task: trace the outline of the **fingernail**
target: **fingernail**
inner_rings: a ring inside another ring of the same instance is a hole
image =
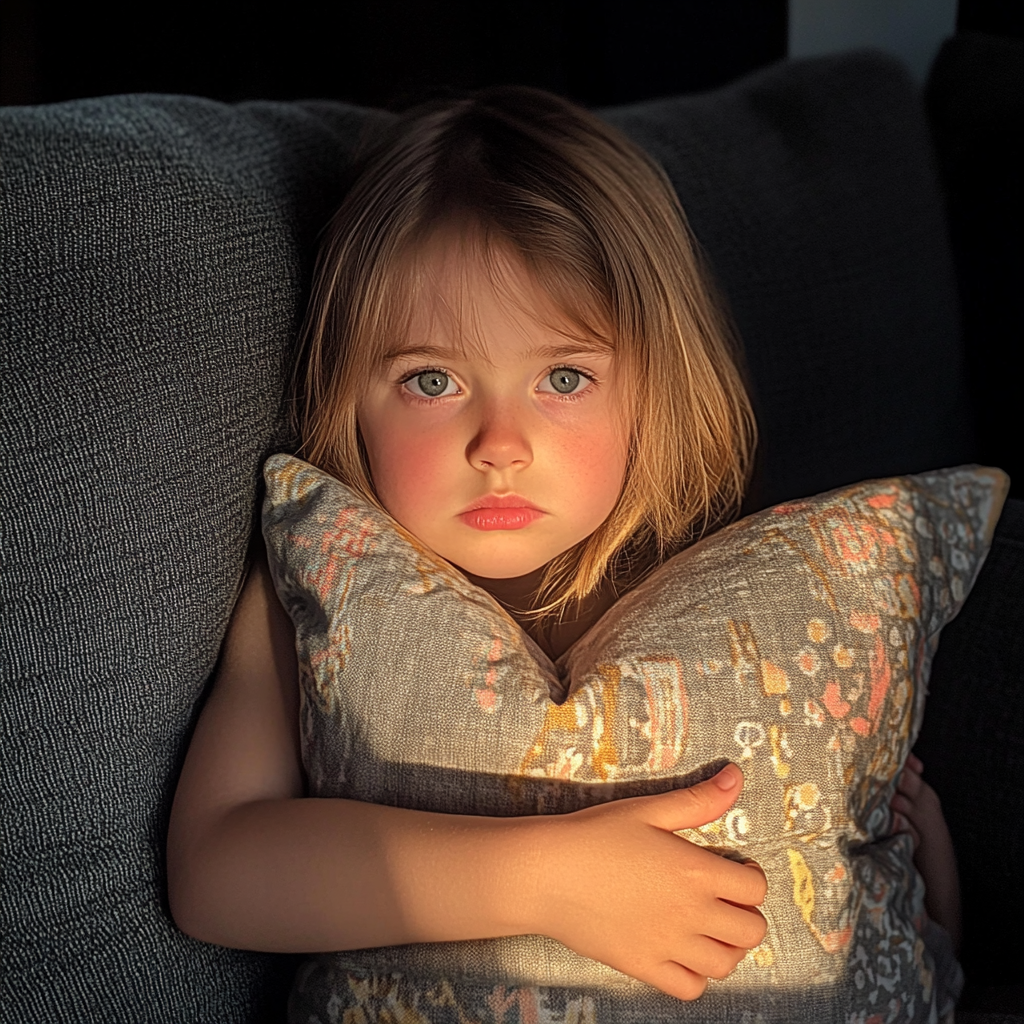
[[[738,781],[738,777],[733,765],[729,765],[721,770],[712,780],[717,787],[724,791],[728,791],[736,787]]]

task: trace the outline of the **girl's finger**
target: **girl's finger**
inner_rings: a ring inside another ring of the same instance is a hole
[[[735,948],[746,950],[754,948],[762,942],[767,932],[767,922],[760,912],[750,906],[737,906],[720,900],[721,905],[717,908],[713,918],[709,918],[703,926],[706,937]]]
[[[730,974],[747,953],[747,949],[731,945],[706,936],[697,936],[687,956],[687,966],[698,974],[711,978],[722,979]]]
[[[911,836],[914,852],[916,853],[921,843],[921,838],[920,834],[912,822],[908,820],[907,824],[906,833]]]
[[[758,906],[763,903],[767,893],[767,880],[763,870],[754,860],[740,864],[723,858],[718,865],[718,898],[728,903],[748,907]]]
[[[915,809],[915,804],[905,794],[899,794],[894,795],[890,802],[890,807],[894,812],[902,815],[909,820],[913,816]]]
[[[894,834],[905,833],[911,837],[915,853],[920,842],[920,835],[907,817],[901,813],[898,812],[894,814],[893,823]]]
[[[741,768],[730,763],[712,778],[689,787],[677,789],[664,793],[621,802],[623,808],[632,808],[639,811],[645,821],[659,828],[674,831],[706,824],[721,816],[730,808],[742,791],[744,778]]]
[[[633,970],[635,977],[681,1000],[692,1000],[701,996],[707,987],[707,976],[703,976],[677,962],[667,961],[648,967]]]
[[[917,797],[923,783],[922,777],[914,771],[904,769],[899,778],[897,786],[898,792],[913,800]]]
[[[923,774],[924,764],[914,753],[909,753],[906,764],[911,767],[913,771],[919,774]]]

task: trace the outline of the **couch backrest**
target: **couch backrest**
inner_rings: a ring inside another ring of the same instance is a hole
[[[664,164],[729,303],[744,344],[761,431],[760,474],[750,505],[760,507],[862,479],[966,461],[973,456],[973,434],[964,378],[956,284],[928,132],[917,94],[899,63],[871,52],[778,65],[710,95],[655,101],[606,114]]]
[[[3,525],[0,532],[3,694],[4,1019],[126,1022],[252,1021],[276,1013],[288,962],[196,943],[176,931],[167,913],[161,860],[170,799],[199,700],[213,668],[242,572],[261,461],[281,437],[279,403],[319,228],[340,197],[341,178],[369,112],[330,103],[225,105],[192,97],[130,96],[0,111],[3,239],[0,255]],[[758,505],[865,477],[959,462],[970,456],[952,275],[923,120],[911,83],[885,58],[865,55],[781,65],[718,93],[609,111],[605,114],[664,162],[735,313],[745,344],[765,438]]]

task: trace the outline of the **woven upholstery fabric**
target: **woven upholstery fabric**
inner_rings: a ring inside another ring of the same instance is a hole
[[[742,764],[747,781],[739,802],[719,822],[680,833],[695,842],[758,860],[768,876],[768,938],[723,982],[715,983],[697,1004],[682,1004],[542,937],[407,946],[318,956],[300,971],[289,1018],[296,1024],[349,1010],[357,1020],[400,1010],[440,1024],[458,1008],[466,1019],[500,1022],[495,1000],[517,1009],[510,1021],[640,1023],[658,1020],[732,1022],[745,1010],[769,1024],[846,1022],[884,1006],[906,1021],[933,1021],[950,1009],[960,987],[958,967],[937,977],[935,961],[949,956],[923,927],[923,884],[913,867],[909,836],[892,836],[888,802],[920,726],[928,673],[940,629],[958,612],[985,557],[1006,478],[969,468],[870,482],[765,511],[727,528],[672,559],[620,601],[554,665],[495,602],[341,483],[299,459],[277,454],[265,466],[264,533],[277,592],[295,624],[300,669],[302,754],[311,796],[348,798],[435,811],[497,815],[561,813],[606,800],[659,791],[710,774],[727,759]]]
[[[280,444],[279,410],[286,357],[295,330],[313,235],[338,199],[338,181],[364,113],[335,111],[329,123],[297,107],[266,104],[232,107],[196,99],[142,96],[0,111],[3,159],[2,567],[3,763],[3,1020],[12,1022],[83,1021],[123,1024],[249,1021],[273,1004],[269,958],[194,942],[175,930],[164,904],[163,852],[170,799],[198,700],[214,664],[240,579],[262,460],[271,444]]]
[[[969,985],[983,986],[1016,983],[1019,972],[1014,922],[1024,916],[1024,890],[1015,867],[1024,857],[1024,688],[1020,666],[1024,663],[1024,501],[1010,498],[997,525],[991,552],[962,615],[946,630],[935,660],[929,702],[918,747],[928,777],[939,793],[957,852],[964,906],[964,969]],[[1024,1014],[1020,991],[1016,1011]]]
[[[238,582],[262,457],[275,448],[284,364],[299,316],[317,232],[340,199],[341,177],[367,113],[335,103],[225,105],[195,98],[135,96],[1,110],[0,427],[4,513],[0,530],[0,667],[3,675],[2,1006],[13,1021],[234,1021],[275,1012],[267,959],[191,943],[174,930],[163,903],[162,854],[168,805],[204,682],[214,663]],[[736,312],[757,390],[765,447],[759,503],[867,477],[959,462],[968,456],[959,394],[956,319],[921,113],[906,78],[883,57],[862,55],[783,65],[718,93],[609,111],[607,116],[663,161]]]
[[[869,52],[836,59],[814,59],[765,70],[713,95],[666,99],[604,113],[664,165],[726,297],[743,340],[760,428],[759,478],[747,506],[752,509],[862,479],[957,464],[975,458],[961,347],[955,278],[927,128],[915,88],[897,61]]]

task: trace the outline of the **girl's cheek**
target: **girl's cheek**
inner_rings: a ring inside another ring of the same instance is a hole
[[[563,471],[572,473],[577,481],[589,480],[597,484],[607,484],[610,477],[614,477],[616,485],[620,485],[626,465],[630,427],[622,406],[624,400],[617,394],[605,392],[597,402],[562,407],[554,406],[550,414],[552,449],[563,464]]]
[[[567,479],[571,478],[581,497],[584,493],[592,495],[595,501],[611,506],[617,500],[624,476],[626,463],[627,444],[618,431],[611,428],[606,420],[589,429],[575,432],[563,438],[560,448],[559,460]]]
[[[433,495],[438,492],[450,491],[450,462],[445,441],[435,433],[421,430],[408,431],[392,428],[371,453],[371,462],[376,490],[382,502],[391,514],[409,527],[404,521],[409,515],[424,511],[433,504]]]

